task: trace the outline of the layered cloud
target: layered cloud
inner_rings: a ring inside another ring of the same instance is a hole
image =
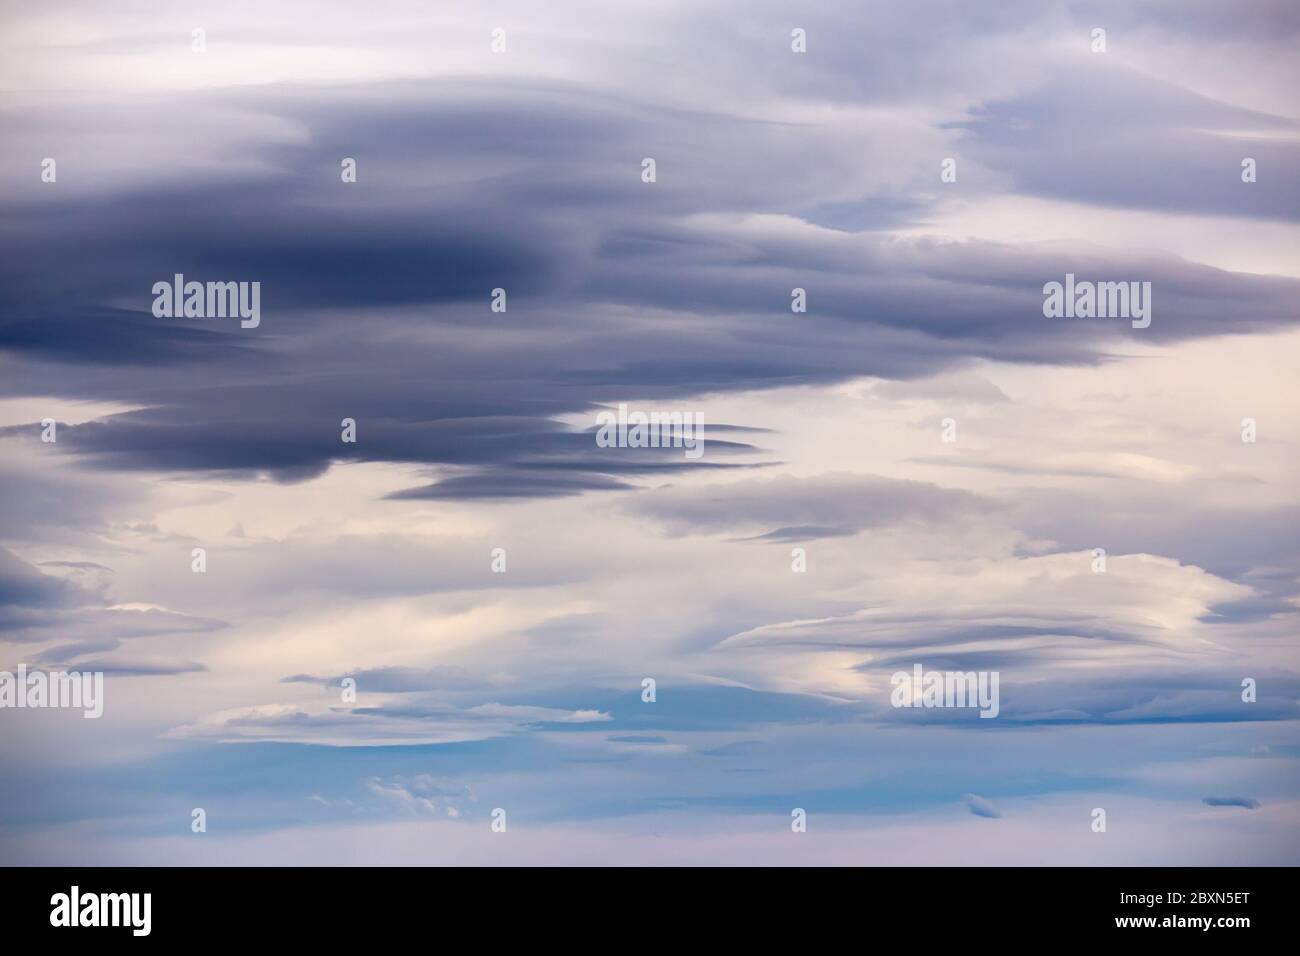
[[[1294,861],[1300,571],[1295,364],[1300,363],[1295,9],[1261,1],[1240,17],[1212,3],[1010,3],[988,8],[948,1],[906,5],[661,4],[639,12],[636,31],[599,3],[505,4],[483,12],[398,2],[376,17],[346,4],[228,5],[193,24],[189,12],[82,3],[3,11],[0,177],[0,666],[104,671],[105,717],[84,728],[47,711],[4,711],[0,752],[26,772],[0,788],[0,846],[22,862],[55,862],[74,844],[103,862],[188,861],[188,807],[206,806],[230,838],[213,852],[270,863],[309,859],[298,828],[370,847],[373,862],[410,861],[435,827],[449,862],[696,858],[740,862],[1044,862],[1195,862]],[[1066,278],[1151,283],[1152,323],[1044,316],[1043,285]],[[999,714],[896,706],[890,678],[923,669],[1001,675]],[[260,282],[262,322],[153,315],[154,283],[186,280]],[[597,414],[618,406],[702,417],[705,454],[597,443]],[[493,807],[511,814],[511,850],[478,842]],[[797,806],[812,815],[807,844],[773,846]],[[1109,837],[1088,830],[1094,807],[1112,810]]]

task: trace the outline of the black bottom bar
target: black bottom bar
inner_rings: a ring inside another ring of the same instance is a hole
[[[444,946],[465,931],[485,940],[529,932],[533,942],[583,940],[614,945],[619,938],[668,946],[693,927],[731,939],[762,938],[781,927],[816,938],[842,932],[861,937],[864,947],[885,940],[982,945],[993,940],[985,934],[1030,932],[1067,939],[1132,937],[1147,943],[1196,939],[1229,946],[1256,932],[1279,933],[1287,927],[1292,868],[988,869],[567,869],[562,872],[514,869],[311,869],[11,868],[0,871],[0,903],[6,940],[76,935],[79,942],[152,940],[207,943],[271,941],[369,944],[434,932]]]

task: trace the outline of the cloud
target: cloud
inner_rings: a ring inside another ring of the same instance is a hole
[[[197,721],[168,730],[165,737],[177,740],[206,740],[227,743],[262,741],[289,743],[307,743],[336,747],[378,747],[447,744],[486,740],[547,725],[583,724],[610,720],[609,715],[595,710],[570,711],[539,706],[490,703],[461,707],[434,700],[422,702],[381,702],[354,707],[313,704],[301,706],[274,704],[228,710],[206,715]]]
[[[660,735],[623,735],[619,736],[611,736],[606,738],[609,742],[616,743],[647,745],[660,745],[668,743],[668,739]]]
[[[966,151],[986,168],[1001,170],[1010,177],[1010,191],[1085,204],[1162,210],[1179,213],[1296,221],[1300,216],[1300,188],[1288,177],[1269,178],[1263,189],[1252,191],[1240,179],[1242,157],[1248,155],[1267,168],[1291,168],[1300,160],[1300,121],[1230,106],[1168,83],[1161,83],[1122,66],[1096,69],[1096,59],[1084,54],[1030,92],[979,105],[971,119],[956,125],[972,134],[965,144]],[[1093,127],[1074,120],[1082,112],[1105,119],[1107,134],[1100,138]],[[1068,98],[1079,112],[1067,113],[1058,106]]]
[[[6,549],[0,548],[0,608],[9,607],[37,608],[74,605],[93,602],[93,596],[59,578],[44,574]]]
[[[627,507],[662,524],[669,533],[678,535],[756,530],[755,537],[780,542],[854,534],[868,528],[882,527],[909,521],[940,525],[997,507],[996,503],[962,491],[951,490],[927,483],[861,475],[835,474],[811,477],[760,479],[705,488],[689,487],[663,489],[634,498]]]
[[[1208,806],[1215,807],[1236,807],[1254,810],[1259,808],[1262,805],[1258,801],[1251,798],[1236,796],[1229,797],[1205,797],[1202,802]]]
[[[0,541],[0,651],[7,660],[136,677],[103,723],[23,711],[0,741],[5,859],[193,860],[198,849],[174,834],[177,797],[222,806],[223,826],[203,855],[284,863],[348,847],[366,860],[828,862],[889,860],[1110,863],[1294,862],[1300,539],[1295,533],[1299,269],[1285,256],[1300,235],[1295,4],[1263,0],[1245,17],[1207,0],[1174,3],[825,5],[800,11],[810,52],[790,51],[791,11],[773,1],[655,4],[627,32],[594,0],[547,6],[503,0],[510,54],[491,54],[481,20],[446,6],[392,0],[378,19],[302,2],[230,1],[203,57],[189,52],[186,13],[74,1],[75,24],[15,6],[0,44],[5,81],[32,94],[0,103]],[[623,401],[647,410],[699,412],[709,423],[703,460],[669,449],[598,448],[595,415]],[[1153,322],[1044,318],[1042,287],[1065,276],[1152,282]],[[262,323],[152,316],[152,286],[176,275],[262,284]],[[890,674],[916,666],[1001,674],[998,719],[959,708],[893,708]],[[479,798],[528,822],[504,850],[475,818]],[[1138,839],[1101,843],[1079,821],[1096,805],[1133,824]],[[1263,803],[1250,814],[1214,813],[1199,801],[1227,779]],[[772,843],[797,805],[814,815],[807,839]],[[1087,50],[1095,25],[1108,28],[1107,54]],[[207,549],[207,574],[189,572],[193,547]],[[57,183],[37,175],[45,156],[58,157]],[[340,180],[342,158],[358,160],[358,182]],[[44,418],[59,422],[57,443],[39,440]],[[657,181],[641,182],[642,157],[657,160]]]
[[[489,680],[474,674],[462,667],[445,665],[425,669],[397,666],[358,670],[352,673],[325,677],[318,677],[302,674],[281,678],[283,683],[316,683],[326,687],[338,688],[345,677],[355,679],[358,691],[385,693],[415,693],[436,690],[479,690],[492,686]]]
[[[6,393],[46,392],[147,406],[62,429],[59,448],[98,468],[275,476],[288,482],[310,479],[342,460],[473,466],[473,472],[395,494],[398,499],[545,497],[626,487],[603,464],[637,470],[631,458],[603,454],[553,420],[603,402],[840,381],[867,374],[899,379],[941,372],[975,356],[1015,362],[1099,362],[1131,334],[1121,323],[1044,320],[1042,283],[1070,272],[1098,278],[1135,276],[1154,283],[1158,306],[1145,342],[1293,327],[1295,280],[1233,273],[1151,252],[1140,258],[1106,249],[944,240],[825,229],[798,218],[795,198],[768,195],[782,168],[809,160],[815,183],[832,180],[828,154],[813,154],[780,123],[675,112],[642,101],[634,122],[613,98],[511,82],[460,81],[438,89],[412,82],[319,91],[272,89],[204,93],[195,107],[243,111],[312,131],[303,142],[265,141],[262,126],[236,129],[242,145],[267,166],[241,179],[132,188],[83,199],[53,219],[28,203],[0,200],[10,226],[0,233],[10,293],[0,348],[24,359]],[[252,333],[215,320],[153,319],[151,285],[177,273],[202,279],[254,277],[264,288],[265,324]],[[359,106],[386,103],[364,122],[369,150],[407,172],[366,177],[366,204],[296,173],[353,148]],[[691,177],[667,176],[655,199],[621,166],[628,152],[671,131]],[[504,140],[511,145],[509,167],[447,187],[412,192],[410,179],[435,179],[438,161],[498,167]],[[791,322],[788,296],[795,285],[810,290],[810,312]],[[71,274],[63,267],[86,242],[104,252]],[[360,423],[357,444],[341,444],[338,423],[347,416]],[[491,289],[509,286],[508,312],[489,311]],[[147,129],[156,114],[142,110],[121,119]],[[805,125],[799,133],[816,141],[827,132]],[[1038,157],[1030,169],[1055,170],[1052,159]],[[684,350],[675,336],[688,327],[692,347]],[[33,422],[2,433],[32,436]]]
[[[405,815],[443,817],[453,819],[460,817],[466,804],[474,802],[477,798],[472,788],[465,784],[454,781],[440,779],[427,774],[419,774],[412,777],[388,780],[372,777],[365,782],[366,790],[391,808]]]
[[[167,660],[115,659],[108,660],[89,660],[78,662],[77,667],[80,671],[101,672],[107,675],[126,677],[155,676],[169,676],[205,672],[209,669],[204,664],[191,661]]]
[[[971,814],[976,816],[993,819],[998,819],[1003,815],[986,800],[974,794],[966,794],[964,798]]]

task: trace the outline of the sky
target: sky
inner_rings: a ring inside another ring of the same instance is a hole
[[[1288,2],[679,2],[96,2],[0,3],[0,672],[103,673],[103,716],[66,708],[0,708],[0,862],[9,864],[1300,865],[1300,504],[1300,175],[1300,7]],[[154,284],[185,281],[258,283],[261,313],[249,328],[236,316],[158,314]],[[998,675],[997,710],[897,705],[895,675],[928,672]],[[1045,285],[1067,279],[1145,288],[1150,319],[1048,315]],[[620,407],[702,420],[702,453],[602,441],[600,422]]]

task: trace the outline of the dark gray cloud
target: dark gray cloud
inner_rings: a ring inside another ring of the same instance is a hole
[[[64,429],[65,447],[99,468],[268,474],[280,480],[309,479],[342,459],[498,467],[499,475],[452,478],[404,497],[541,497],[623,487],[585,443],[553,418],[628,397],[667,402],[700,392],[831,381],[864,374],[907,379],[976,356],[1039,362],[1099,362],[1130,331],[1122,321],[1050,320],[1041,316],[1043,282],[1064,276],[1151,281],[1156,291],[1151,341],[1264,329],[1295,322],[1298,282],[1237,274],[1153,255],[1141,261],[1105,251],[903,241],[877,234],[786,230],[744,214],[796,215],[837,171],[821,159],[796,183],[785,172],[820,136],[816,128],[670,110],[562,86],[480,81],[431,85],[404,83],[316,91],[294,87],[193,95],[193,109],[239,109],[310,129],[304,142],[250,141],[243,145],[260,163],[258,175],[135,187],[67,198],[0,200],[0,348],[23,358],[3,391],[117,400],[146,408]],[[151,286],[179,272],[193,279],[261,281],[263,322],[243,331],[235,320],[154,319]],[[1144,109],[1145,79],[1129,77],[1110,96],[1129,119]],[[992,142],[1010,121],[993,104],[970,132]],[[1183,98],[1178,116],[1228,122],[1235,117]],[[655,153],[664,173],[652,187],[639,182],[639,158]],[[341,155],[359,155],[359,183],[337,182]],[[338,421],[355,417],[362,437],[354,447],[338,443]],[[789,312],[790,288],[808,289],[808,314]],[[496,286],[507,289],[509,312],[491,313],[488,296]],[[441,168],[496,170],[447,182]],[[153,113],[124,113],[124,124],[148,125]],[[1028,157],[1025,169],[1051,168],[1051,157]],[[1066,178],[1103,183],[1096,168]],[[19,112],[22,125],[60,122]],[[1091,161],[1108,176],[1113,164],[1100,155]],[[529,478],[518,466],[552,470]]]
[[[1300,164],[1300,122],[1234,107],[1152,79],[1099,57],[1060,71],[1031,92],[979,106],[971,120],[953,125],[970,133],[961,150],[986,167],[1008,174],[1015,193],[1099,206],[1291,221],[1300,220],[1300,180],[1286,173]],[[1243,157],[1256,159],[1258,179],[1249,185],[1241,181]]]
[[[125,677],[174,676],[184,674],[205,672],[209,669],[202,663],[190,661],[168,660],[138,660],[114,658],[110,659],[93,659],[76,662],[75,669],[85,672],[103,672],[106,676]],[[63,665],[69,667],[73,665]]]
[[[157,607],[114,607],[100,589],[81,586],[78,582],[44,573],[0,546],[0,634],[5,642],[32,644],[58,640],[67,642],[55,645],[38,654],[38,660],[59,664],[90,653],[105,652],[118,648],[123,641],[138,638],[179,636],[216,631],[228,626],[224,621],[193,616]],[[118,662],[110,661],[91,667],[86,661],[76,665],[85,670],[120,666]],[[151,673],[152,662],[138,665],[121,665],[134,672]],[[173,662],[161,662],[156,673],[172,673]],[[61,564],[100,566],[87,562],[51,562]],[[71,573],[83,576],[85,568],[73,567]],[[185,663],[182,671],[203,666]],[[74,636],[81,639],[68,642]]]
[[[1238,796],[1220,797],[1209,796],[1204,798],[1202,802],[1207,805],[1213,807],[1236,807],[1248,809],[1258,809],[1261,805],[1256,799]]]
[[[240,50],[238,78],[188,55],[184,29],[77,0],[79,36],[0,38],[25,89],[0,104],[0,625],[7,652],[46,665],[174,679],[195,693],[114,695],[130,717],[76,761],[84,736],[2,738],[5,754],[33,757],[0,791],[6,821],[77,821],[75,852],[84,853],[87,819],[151,853],[141,836],[174,834],[174,808],[204,792],[221,801],[225,832],[379,817],[448,815],[481,794],[532,824],[697,809],[814,813],[952,813],[997,819],[994,799],[1039,827],[1045,803],[1024,798],[1065,792],[1163,796],[1200,827],[1219,781],[1281,806],[1293,790],[1295,511],[1265,454],[1205,481],[1204,427],[1168,407],[1203,387],[1226,405],[1248,388],[1228,376],[1193,382],[1169,345],[1294,328],[1300,282],[1231,272],[1157,251],[1182,222],[1200,239],[1179,245],[1207,261],[1245,261],[1205,238],[1223,229],[1262,246],[1297,220],[1295,112],[1277,81],[1300,34],[1300,10],[1282,0],[973,4],[964,0],[806,7],[764,1],[648,8],[630,33],[595,4],[499,11],[510,20],[512,58],[491,58],[478,25],[414,1],[362,18],[344,3],[262,25],[241,0],[213,33],[213,52]],[[703,461],[676,450],[596,449],[592,419],[617,401],[689,411],[697,400],[733,423],[710,426]],[[1041,285],[1064,275],[1153,282],[1152,327],[1041,316]],[[263,324],[153,317],[153,283],[183,271],[189,279],[261,281]],[[966,709],[893,709],[893,670],[927,668],[1002,673],[1000,722]],[[1141,429],[1115,430],[1107,409],[1048,366],[1116,363],[1087,378],[1140,381],[1133,400]],[[808,435],[766,434],[757,390],[878,376],[850,389],[792,389],[779,396]],[[953,405],[964,432],[950,455],[916,439]],[[814,574],[794,575],[770,546],[817,539]],[[309,487],[234,485],[224,478],[314,479],[338,464],[403,466],[352,469]],[[1157,433],[1176,439],[1146,476],[1125,466]],[[1088,234],[1114,246],[962,238]],[[36,157],[58,155],[58,187],[36,182]],[[1087,29],[1108,28],[1112,54],[1086,53]],[[1087,571],[1088,548],[1117,558],[1105,577]],[[826,466],[950,481],[821,474]],[[509,576],[493,575],[487,551],[510,546]],[[189,547],[208,547],[211,573],[191,575]],[[340,706],[338,683],[357,678],[361,707]],[[1040,460],[1045,430],[1075,452]],[[38,443],[36,420],[61,423],[57,445]],[[104,63],[123,65],[100,91],[85,83]],[[788,51],[791,26],[807,27],[810,54]],[[339,183],[339,158],[357,157],[360,182]],[[938,161],[953,154],[960,181],[942,186]],[[1241,155],[1259,160],[1260,182],[1238,178]],[[639,181],[641,157],[655,156],[660,180]],[[807,290],[808,313],[790,312],[790,289]],[[356,445],[338,440],[341,418],[355,418]],[[658,679],[654,706],[640,697],[643,675]],[[1259,702],[1245,703],[1244,675],[1258,679]]]
[[[59,578],[44,574],[6,549],[0,547],[0,609],[64,607],[95,602],[95,597],[71,583]]]
[[[81,571],[101,571],[112,573],[112,569],[104,565],[95,562],[83,561],[42,561],[39,566],[46,567],[63,568]]]

